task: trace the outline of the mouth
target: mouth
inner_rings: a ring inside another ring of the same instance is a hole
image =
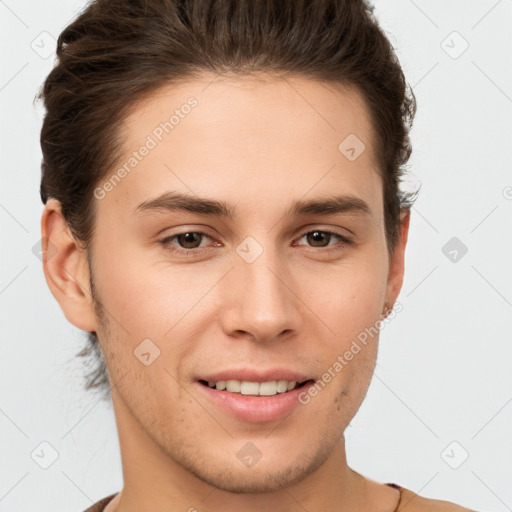
[[[269,381],[253,381],[227,380],[211,381],[203,379],[199,379],[195,381],[203,397],[216,409],[243,422],[258,423],[271,422],[282,418],[301,406],[300,395],[311,385],[315,383],[314,378],[299,382],[283,380]]]
[[[291,391],[296,390],[314,382],[313,378],[301,382],[282,380],[261,382],[251,381],[234,380],[225,380],[213,381],[199,380],[198,382],[204,386],[216,391],[223,391],[235,394],[242,395],[260,397],[266,397],[289,393]]]

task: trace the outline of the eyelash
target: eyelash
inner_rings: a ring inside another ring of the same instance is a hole
[[[164,239],[160,242],[166,249],[172,253],[188,256],[196,255],[206,248],[182,249],[169,242],[180,235],[191,233],[211,238],[208,233],[201,231],[183,231],[185,232],[177,233]],[[333,235],[339,239],[340,243],[333,246],[329,246],[317,249],[321,252],[328,253],[341,250],[349,246],[355,244],[353,240],[345,236],[335,232],[327,230],[310,230],[301,234],[298,239],[302,239],[305,235],[316,232],[320,232],[326,234]],[[313,246],[311,249],[315,249]]]

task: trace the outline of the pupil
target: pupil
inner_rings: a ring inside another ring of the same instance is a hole
[[[308,236],[309,240],[309,242],[313,241],[313,245],[315,245],[319,241],[321,245],[322,239],[326,240],[326,234],[320,231],[313,231],[315,232],[311,232]]]
[[[186,233],[182,235],[181,236],[181,240],[185,240],[184,244],[180,244],[182,245],[186,248],[195,248],[193,247],[189,247],[186,245],[191,243],[193,245],[198,242],[194,242],[193,238],[197,238],[198,234],[196,233]]]

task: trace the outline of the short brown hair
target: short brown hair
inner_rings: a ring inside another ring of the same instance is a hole
[[[411,153],[409,134],[416,111],[415,96],[407,83],[395,52],[373,13],[374,8],[363,0],[93,0],[60,35],[57,44],[57,63],[46,79],[39,96],[43,99],[46,111],[41,133],[42,163],[41,197],[44,204],[50,196],[60,202],[63,215],[77,242],[88,250],[94,229],[94,210],[93,191],[98,182],[109,173],[121,155],[120,126],[129,109],[138,101],[163,85],[192,78],[205,71],[243,75],[255,72],[282,73],[354,87],[362,94],[369,110],[376,137],[375,151],[383,184],[384,216],[388,251],[392,253],[399,238],[400,210],[412,207],[416,195],[400,191],[400,182]],[[95,333],[89,333],[89,345],[79,355],[95,354],[99,361],[99,367],[89,375],[87,388],[108,388],[108,380]]]

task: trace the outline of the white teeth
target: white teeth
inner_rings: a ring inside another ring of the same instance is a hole
[[[235,392],[239,393],[241,389],[241,382],[237,380],[227,380],[226,383],[226,390],[230,392]]]
[[[240,385],[240,390],[241,394],[246,395],[255,395],[259,394],[259,390],[260,386],[259,383],[255,382],[242,381]]]
[[[261,383],[248,381],[230,380],[225,381],[208,381],[208,386],[220,390],[226,390],[233,393],[240,393],[244,395],[252,395],[271,396],[292,390],[296,387],[297,383],[296,381],[288,381],[284,380],[263,382]]]
[[[278,393],[282,393],[287,391],[287,387],[288,383],[286,380],[280,380],[278,381],[277,382],[277,391]]]
[[[270,382],[265,382],[260,384],[259,387],[259,395],[272,396],[276,394],[277,394],[277,388],[275,380]]]

